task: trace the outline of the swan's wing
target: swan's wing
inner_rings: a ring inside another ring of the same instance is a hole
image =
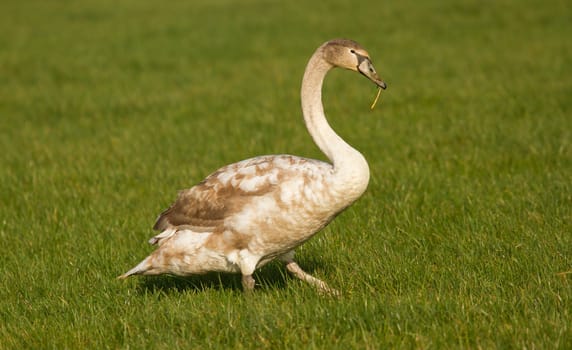
[[[223,167],[192,188],[180,192],[176,201],[160,215],[154,226],[155,230],[164,231],[171,228],[186,226],[195,231],[211,231],[222,224],[225,218],[240,210],[245,204],[255,196],[262,196],[276,189],[279,184],[293,174],[299,174],[318,169],[326,171],[332,167],[326,163],[309,159],[286,155],[256,157]]]

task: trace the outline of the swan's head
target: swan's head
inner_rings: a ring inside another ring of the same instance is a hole
[[[379,87],[383,89],[387,87],[385,83],[378,75],[374,67],[366,50],[357,43],[351,40],[343,39],[336,39],[327,42],[321,47],[323,58],[329,63],[336,67],[340,67],[361,73],[363,75],[373,82]]]

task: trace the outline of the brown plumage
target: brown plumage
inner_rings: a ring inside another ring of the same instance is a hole
[[[211,228],[219,226],[225,218],[239,208],[245,197],[262,195],[272,190],[277,183],[267,179],[251,190],[245,190],[232,185],[244,180],[250,180],[255,176],[261,178],[267,178],[271,169],[268,165],[272,158],[266,157],[260,157],[249,161],[231,165],[220,169],[190,189],[181,191],[176,201],[159,216],[153,228],[158,231],[163,231],[169,228],[184,225]],[[231,170],[231,180],[224,182],[219,179],[219,174],[225,174]]]

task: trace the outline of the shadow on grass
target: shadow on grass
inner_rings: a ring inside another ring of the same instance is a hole
[[[147,293],[166,293],[164,294],[179,293],[189,291],[196,293],[207,291],[231,291],[242,292],[241,278],[241,274],[219,273],[207,273],[209,274],[184,277],[171,275],[151,276],[139,277],[140,281],[137,286],[138,292]],[[273,262],[256,271],[253,276],[256,281],[256,290],[284,290],[293,278],[288,275],[285,267],[281,263]],[[305,270],[312,275],[313,271],[323,269],[322,263],[314,259],[304,260]]]

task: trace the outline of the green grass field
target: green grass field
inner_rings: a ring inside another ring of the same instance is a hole
[[[482,348],[571,349],[572,345],[572,7],[568,0],[436,1],[230,1],[35,1],[4,2],[0,14],[0,322],[0,349],[190,349],[305,349]],[[344,71],[334,71],[325,82],[324,103],[331,124],[348,141],[365,154],[373,176],[365,196],[297,252],[300,265],[343,292],[341,299],[319,296],[313,288],[288,276],[280,264],[271,264],[256,272],[257,290],[251,298],[242,294],[239,275],[214,274],[184,279],[169,276],[115,280],[154,249],[147,244],[155,217],[175,199],[177,190],[189,187],[222,165],[261,154],[285,153],[324,159],[302,125],[298,91],[305,64],[317,45],[336,36],[356,39],[371,53],[375,66],[389,86],[374,112],[368,109],[377,91],[364,77]]]

